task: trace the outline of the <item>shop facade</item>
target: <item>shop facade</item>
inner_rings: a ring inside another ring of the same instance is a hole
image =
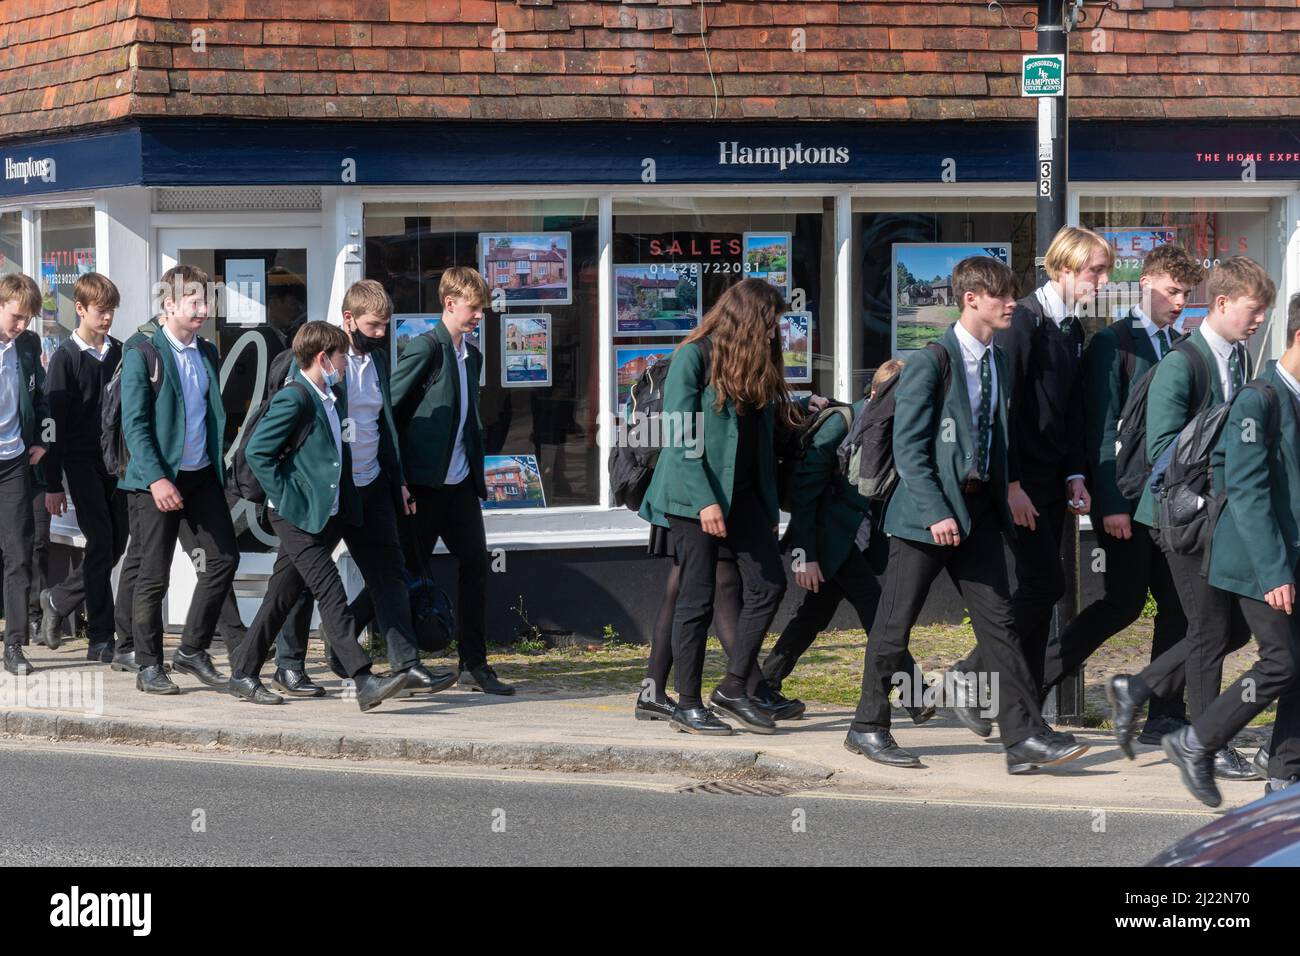
[[[0,145],[6,173],[0,185],[0,271],[25,271],[41,285],[44,301],[39,331],[49,351],[76,326],[70,291],[78,273],[106,273],[123,291],[113,333],[123,340],[150,316],[156,279],[177,262],[198,265],[234,292],[219,296],[203,334],[218,345],[230,448],[249,409],[263,394],[268,363],[304,318],[338,320],[343,290],[360,277],[380,280],[396,304],[390,352],[437,320],[437,279],[451,265],[482,269],[495,293],[479,338],[486,359],[481,406],[494,481],[485,517],[492,565],[489,627],[500,641],[524,624],[598,639],[610,626],[626,641],[648,636],[666,567],[644,556],[645,524],[610,499],[607,465],[622,396],[637,372],[672,348],[730,283],[753,274],[781,287],[791,303],[786,345],[791,387],[854,401],[880,362],[918,347],[951,320],[945,269],[964,252],[1004,256],[1028,292],[1034,279],[1035,173],[1031,122],[800,123],[276,123],[157,120]],[[1071,126],[1069,221],[1105,232],[1117,251],[1117,281],[1135,279],[1143,253],[1158,243],[1177,240],[1205,262],[1243,253],[1263,263],[1280,288],[1271,320],[1250,343],[1258,360],[1276,356],[1284,346],[1285,300],[1300,288],[1300,152],[1291,133],[1276,124],[1216,121],[1195,124],[1089,121]],[[248,502],[233,502],[242,553],[239,592],[250,619],[275,541]],[[182,619],[194,574],[178,553],[167,615],[173,625]],[[75,548],[80,541],[73,513],[55,521],[56,542]],[[961,611],[955,595],[936,587],[930,617]]]

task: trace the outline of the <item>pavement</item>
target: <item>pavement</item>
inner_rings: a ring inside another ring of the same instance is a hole
[[[305,757],[588,773],[676,775],[686,781],[768,781],[797,788],[824,788],[902,804],[1000,806],[1210,815],[1252,802],[1263,795],[1263,781],[1221,782],[1224,806],[1213,812],[1192,798],[1158,748],[1139,745],[1136,761],[1125,760],[1108,731],[1069,728],[1092,747],[1084,756],[1056,771],[1010,777],[995,736],[988,741],[975,737],[946,712],[918,728],[901,712],[893,730],[899,743],[922,758],[924,769],[885,768],[844,750],[842,743],[853,713],[846,707],[811,705],[805,719],[781,723],[778,735],[737,734],[719,738],[679,734],[665,723],[634,720],[634,695],[522,690],[516,697],[493,697],[456,688],[431,697],[388,701],[366,715],[341,695],[341,684],[316,659],[309,664],[314,678],[330,691],[325,699],[290,699],[280,707],[243,703],[184,674],[174,674],[181,694],[157,698],[135,690],[134,676],[83,661],[85,644],[75,643],[55,651],[31,646],[28,657],[38,669],[21,689],[7,674],[0,685],[0,730],[14,738],[187,748],[211,753],[300,755]],[[82,680],[83,699],[51,700],[60,685]],[[1239,742],[1249,756],[1266,731],[1252,728]],[[213,654],[219,668],[226,672],[224,655]]]

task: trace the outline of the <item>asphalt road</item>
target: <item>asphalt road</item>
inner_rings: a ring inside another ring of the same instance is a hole
[[[1159,850],[1208,821],[1204,815],[1044,808],[924,804],[829,791],[762,797],[675,793],[672,782],[410,766],[385,767],[329,761],[259,760],[220,755],[10,741],[0,744],[0,865],[444,865],[813,864],[866,865],[1129,865],[1145,863]]]

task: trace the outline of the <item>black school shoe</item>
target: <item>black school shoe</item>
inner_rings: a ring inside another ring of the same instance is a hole
[[[677,707],[670,720],[670,726],[677,731],[701,735],[723,736],[730,735],[734,732],[732,727],[720,720],[707,707],[691,708]]]
[[[710,705],[725,716],[734,720],[751,732],[762,734],[775,734],[777,729],[775,721],[750,698],[746,696],[731,698],[720,693],[715,688],[710,698]]]
[[[758,708],[774,721],[800,719],[806,711],[806,704],[800,700],[787,698],[769,684],[765,685],[761,683],[750,699]]]
[[[1149,717],[1137,739],[1140,743],[1155,746],[1160,746],[1164,736],[1176,732],[1189,723],[1186,719],[1170,715],[1159,715],[1153,717]]]
[[[107,663],[111,664],[114,659],[114,643],[110,641],[96,644],[92,644],[88,647],[86,659],[92,662]]]
[[[494,670],[490,665],[485,664],[472,669],[462,669],[457,680],[459,685],[473,691],[502,696],[513,696],[516,692],[515,688],[499,680]]]
[[[677,704],[671,697],[665,697],[664,703],[656,700],[645,700],[638,696],[634,709],[634,715],[637,720],[644,721],[671,720],[674,713],[677,709]]]
[[[314,683],[306,672],[293,669],[277,669],[273,672],[272,683],[273,687],[287,695],[302,698],[317,698],[324,697],[326,693],[325,688]]]

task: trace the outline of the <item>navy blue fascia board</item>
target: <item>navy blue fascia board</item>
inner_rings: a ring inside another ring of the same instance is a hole
[[[118,126],[55,138],[0,142],[0,199],[12,199],[54,193],[141,184],[144,178],[140,129],[133,126]]]
[[[1004,121],[704,123],[528,122],[339,122],[161,119],[45,140],[0,142],[4,176],[0,181],[0,198],[123,185],[196,186],[285,185],[698,184],[845,183],[958,183],[1033,182],[1037,174],[1033,123]],[[1070,126],[1070,179],[1104,182],[1241,181],[1247,170],[1258,181],[1300,179],[1300,124],[1212,121],[1194,123],[1075,121]],[[53,179],[44,178],[46,159],[53,160]]]

